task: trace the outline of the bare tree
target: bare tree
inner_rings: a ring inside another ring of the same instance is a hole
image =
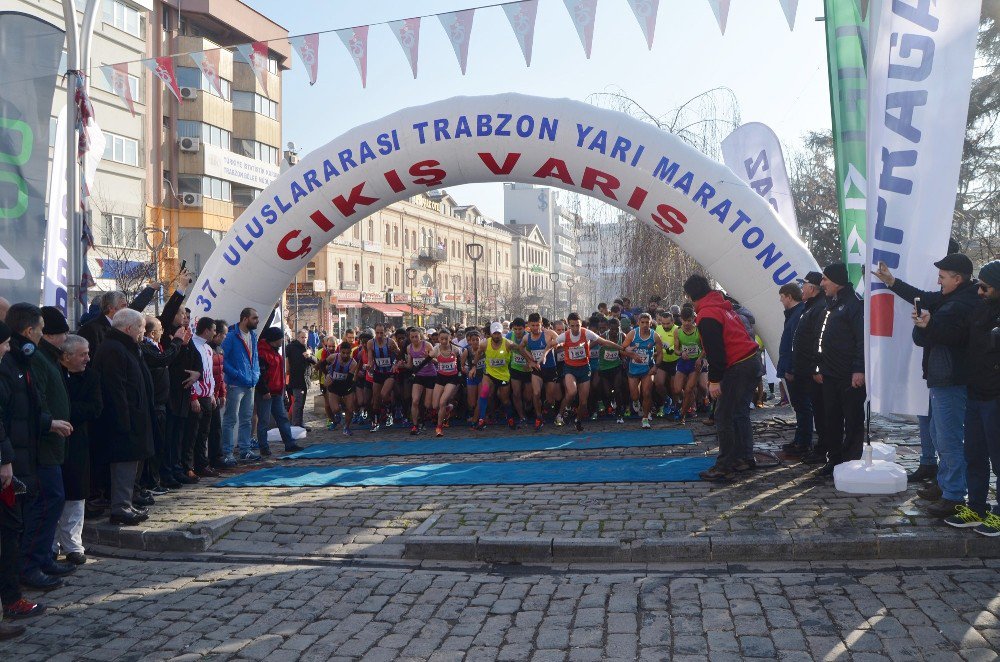
[[[147,285],[157,280],[156,270],[151,261],[145,238],[145,223],[143,218],[132,216],[121,202],[110,196],[104,188],[95,187],[91,195],[93,233],[96,245],[90,254],[103,263],[103,274],[115,282],[115,288],[123,292],[130,301]],[[139,200],[139,208],[145,213],[144,200]]]

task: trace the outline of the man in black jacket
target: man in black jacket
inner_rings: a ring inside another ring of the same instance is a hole
[[[307,345],[309,332],[304,328],[298,332],[296,339],[287,344],[285,350],[288,381],[288,389],[292,403],[290,417],[290,424],[294,426],[303,426],[304,406],[308,388],[308,374],[316,362]]]
[[[812,445],[812,432],[810,432],[810,440],[811,450],[801,457],[804,462],[814,464],[826,462],[826,449],[824,429],[825,421],[825,409],[823,405],[822,386],[813,379],[818,369],[819,357],[817,352],[822,326],[826,316],[827,300],[821,286],[822,274],[818,272],[809,272],[801,282],[802,295],[804,308],[794,335],[792,369],[784,375],[790,386],[790,391],[798,392],[801,401],[808,400],[808,407],[812,413],[812,427],[815,431],[816,443]]]
[[[822,386],[825,414],[823,430],[826,437],[827,463],[820,469],[820,475],[831,476],[837,464],[861,458],[864,440],[865,367],[864,348],[864,308],[862,299],[852,288],[845,263],[834,263],[824,269],[821,285],[828,299],[827,306],[818,346],[819,362],[814,380]]]

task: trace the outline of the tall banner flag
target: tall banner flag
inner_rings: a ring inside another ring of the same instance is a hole
[[[579,37],[587,58],[589,59],[591,55],[593,36],[596,14],[597,0],[563,0],[576,28]]]
[[[395,36],[403,51],[411,68],[415,80],[417,76],[420,23],[421,19],[417,17],[389,22],[390,29]]]
[[[367,67],[367,50],[369,26],[360,26],[336,31],[338,36],[344,44],[357,67],[362,81],[363,88],[366,87]]]
[[[867,90],[866,55],[867,21],[862,18],[859,5],[856,1],[825,0],[825,20],[836,177],[842,251],[852,284],[857,288],[862,288],[862,266],[865,260],[867,168],[866,163],[866,96]]]
[[[526,62],[526,66],[530,67],[532,51],[534,30],[537,11],[538,0],[526,0],[516,4],[504,4],[503,8],[513,30]]]
[[[658,10],[659,0],[628,0],[628,3],[632,10],[641,28],[646,39],[648,48],[651,50],[652,46]]]
[[[886,289],[871,273],[883,261],[896,276],[922,290],[937,290],[937,272],[932,263],[947,254],[963,150],[981,6],[980,0],[963,0],[959,2],[920,3],[916,6],[900,2],[883,2],[877,17],[877,31],[872,38],[869,79],[868,161],[880,176],[868,178],[868,291],[866,320],[868,377],[872,411],[881,413],[928,414],[928,393],[921,375],[921,351],[911,341],[913,307]]]
[[[217,92],[219,97],[223,97],[221,77],[219,73],[220,65],[220,53],[218,49],[207,50],[209,51],[191,53],[190,56],[202,73],[203,77],[207,80]]]
[[[790,29],[794,29],[794,24],[799,0],[779,0]]]
[[[46,232],[45,200],[49,155],[48,151],[50,119],[64,37],[62,29],[32,16],[17,12],[0,12],[0,81],[5,81],[0,88],[0,239],[0,291],[9,301],[38,303],[42,281],[44,244]]]
[[[127,63],[122,63],[106,66],[101,66],[100,68],[112,89],[122,100],[128,108],[132,116],[135,117],[134,102],[128,80],[128,67]]]
[[[438,17],[452,45],[460,66],[463,76],[466,72],[469,45],[475,12],[474,8],[457,12],[441,13]]]
[[[725,34],[730,6],[731,0],[708,0],[719,25],[721,31],[723,35]]]
[[[784,225],[794,235],[798,235],[798,226],[790,183],[779,140],[769,127],[761,123],[754,122],[741,125],[722,141],[721,145],[724,162],[740,179],[744,181],[771,205]]]
[[[180,103],[181,100],[180,93],[175,71],[172,57],[167,56],[143,60],[143,62],[153,73],[171,92]]]
[[[318,65],[319,33],[313,33],[300,36],[290,37],[289,41],[299,56],[305,68],[309,74],[310,85],[314,85],[317,79],[318,73]]]
[[[236,46],[237,50],[251,67],[265,92],[267,92],[268,88],[267,83],[268,47],[266,43],[257,41],[247,44],[240,44]]]

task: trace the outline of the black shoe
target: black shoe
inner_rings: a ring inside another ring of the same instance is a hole
[[[169,489],[165,487],[160,485],[156,485],[148,490],[148,494],[152,497],[161,496],[169,493]]]
[[[189,485],[194,484],[198,482],[197,476],[190,476],[185,473],[178,472],[173,475],[174,479],[179,483],[183,485]]]
[[[132,501],[133,505],[146,507],[147,506],[151,506],[155,504],[155,500],[152,496],[147,493],[141,493],[133,496]]]
[[[23,586],[38,590],[47,591],[59,588],[64,585],[63,580],[57,577],[51,576],[39,570],[35,570],[21,575],[20,582]]]
[[[172,475],[168,476],[161,476],[160,485],[165,488],[171,490],[181,488],[182,484],[175,479]]]
[[[804,446],[793,442],[782,446],[782,450],[786,455],[794,457],[803,457],[809,454],[811,450],[808,446]]]
[[[935,483],[922,488],[917,491],[917,495],[922,499],[929,501],[937,501],[942,498],[943,493],[940,487]]]
[[[76,566],[82,565],[87,562],[87,558],[84,553],[80,552],[71,552],[65,555],[65,561]]]
[[[76,566],[71,563],[62,563],[54,561],[49,565],[41,569],[46,574],[52,576],[68,575],[75,571]]]
[[[937,517],[945,518],[956,514],[956,507],[964,505],[964,501],[953,501],[945,498],[941,498],[925,508],[925,511],[930,515]]]
[[[85,518],[92,518],[101,516],[107,509],[109,505],[105,499],[101,499],[88,499],[85,503]]]
[[[298,452],[304,450],[304,447],[302,447],[296,444],[293,444],[292,446],[285,449],[285,452],[288,453]]]
[[[801,461],[807,464],[825,464],[827,460],[825,452],[822,452],[814,449],[805,455],[801,457]]]
[[[938,470],[937,465],[926,465],[922,464],[912,473],[907,475],[907,482],[914,482],[927,481],[936,479]]]
[[[26,629],[24,626],[2,622],[0,622],[0,641],[11,639],[18,637],[25,633]]]
[[[135,526],[145,521],[149,516],[142,516],[140,513],[133,510],[122,510],[124,511],[112,512],[109,519],[109,522],[114,525],[116,524],[122,526]]]
[[[818,472],[818,476],[832,476],[837,463],[829,460]]]

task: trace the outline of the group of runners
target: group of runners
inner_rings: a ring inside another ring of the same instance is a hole
[[[431,426],[439,438],[453,422],[463,420],[479,431],[496,422],[514,428],[534,420],[534,430],[540,430],[548,420],[561,427],[571,422],[581,431],[584,421],[605,415],[623,424],[626,418],[640,417],[642,429],[652,428],[653,417],[668,417],[681,423],[708,410],[707,371],[692,307],[674,308],[636,315],[634,324],[628,316],[595,314],[583,320],[578,313],[551,322],[535,313],[508,323],[496,321],[483,328],[424,330],[419,328],[393,329],[381,323],[358,334],[348,330],[341,342],[329,336],[317,353],[317,371],[325,398],[330,430],[342,425],[344,435],[352,435],[352,426],[366,425],[372,433],[392,425],[409,425],[411,435]]]

